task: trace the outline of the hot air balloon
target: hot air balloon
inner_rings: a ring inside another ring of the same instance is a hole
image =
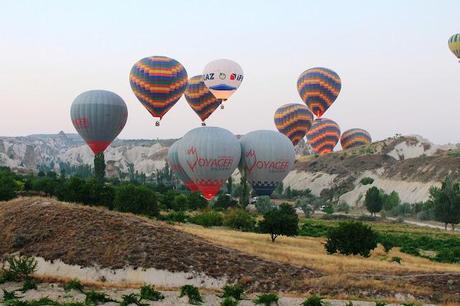
[[[293,167],[295,159],[294,147],[290,140],[284,135],[275,131],[263,130],[259,130],[248,133],[240,139],[242,151],[241,153],[242,157],[240,169],[246,176],[248,181],[257,195],[271,195],[274,190],[282,181]]]
[[[216,98],[225,101],[238,89],[242,82],[244,77],[242,68],[235,62],[231,60],[225,59],[219,59],[211,62],[207,64],[203,72],[203,80],[206,86]],[[223,104],[221,107],[223,108]]]
[[[120,96],[112,92],[104,90],[91,90],[82,93],[76,97],[71,106],[70,114],[73,125],[77,131],[95,154],[102,153],[119,134],[126,124],[128,113],[126,105]]]
[[[450,37],[448,41],[448,45],[451,52],[459,59],[460,59],[460,32],[459,34],[455,34]]]
[[[188,79],[187,73],[185,69],[180,63],[173,59],[163,56],[152,56],[140,60],[132,67],[129,78],[131,87],[134,93],[138,99],[150,113],[154,117],[158,117],[160,121],[164,115],[175,105],[185,91]],[[159,120],[155,124],[159,126]]]
[[[234,171],[238,165],[241,157],[241,147],[237,138],[230,131],[216,127],[201,127],[189,131],[181,140],[177,147],[178,152],[179,162],[187,175],[193,182],[201,193],[206,199],[211,200],[220,190],[222,186]]]
[[[310,129],[313,122],[313,115],[310,111],[305,105],[301,104],[293,103],[289,103],[291,104],[286,104],[278,108],[275,113],[274,120],[276,127],[279,131],[285,135],[292,141],[293,145],[296,145],[306,134],[309,129]]]
[[[210,116],[221,103],[221,100],[215,98],[213,94],[209,90],[204,83],[201,75],[192,77],[189,81],[184,94],[186,99],[188,103],[191,107],[198,115],[202,121],[202,125],[205,125],[204,121]]]
[[[309,108],[317,117],[321,117],[336,99],[340,92],[341,88],[341,79],[335,72],[329,69],[320,67],[315,67],[305,71],[298,77],[297,86],[298,92],[302,99]]]
[[[337,123],[332,120],[324,118],[317,118],[313,123],[312,127],[307,133],[307,142],[312,148],[315,153],[320,154],[325,154],[333,151],[334,148],[338,142],[340,137],[340,129]]]
[[[173,143],[173,145],[169,148],[168,152],[167,159],[169,165],[171,169],[187,188],[193,192],[198,190],[196,186],[187,175],[182,167],[179,162],[178,154],[177,150],[180,140],[178,140]]]
[[[347,149],[356,147],[368,144],[372,142],[372,140],[370,134],[366,131],[362,129],[356,128],[345,131],[340,138],[340,142],[343,149]]]

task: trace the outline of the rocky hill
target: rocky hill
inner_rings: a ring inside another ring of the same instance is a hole
[[[284,187],[289,186],[294,189],[311,189],[314,194],[326,196],[333,194],[349,204],[360,204],[367,189],[374,185],[388,192],[397,191],[402,201],[411,203],[427,200],[430,186],[437,185],[447,175],[459,176],[460,158],[460,145],[436,145],[418,136],[397,136],[359,148],[331,153],[324,156],[307,155],[310,149],[303,142],[296,147],[298,158],[295,168],[284,181]],[[58,172],[62,169],[89,167],[93,161],[93,154],[77,134],[66,134],[61,132],[53,135],[32,135],[25,137],[0,137],[0,166],[7,166],[18,172],[36,172],[41,169],[51,169]],[[157,170],[164,167],[168,148],[175,140],[117,140],[106,150],[107,173],[108,177],[120,177],[132,171],[150,176]],[[370,177],[374,179],[373,184],[363,186],[360,182],[363,177]]]

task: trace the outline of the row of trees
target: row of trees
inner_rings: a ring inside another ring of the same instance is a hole
[[[365,205],[367,209],[373,216],[382,211],[402,216],[412,213],[417,213],[417,216],[424,217],[423,219],[429,219],[432,217],[437,221],[444,223],[446,230],[450,223],[452,230],[455,230],[455,225],[460,223],[460,184],[456,182],[450,177],[446,177],[440,187],[432,187],[429,192],[431,196],[427,202],[412,204],[405,203],[401,204],[398,193],[394,192],[387,194],[375,187],[371,187],[366,193],[365,200]]]

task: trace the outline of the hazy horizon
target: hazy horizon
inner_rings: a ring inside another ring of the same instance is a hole
[[[130,89],[128,75],[132,65],[141,58],[154,55],[165,55],[182,62],[190,77],[200,74],[207,63],[218,58],[231,58],[242,66],[245,76],[241,86],[228,102],[224,110],[218,109],[207,121],[208,126],[221,126],[239,135],[258,129],[274,129],[273,113],[280,105],[293,102],[302,103],[296,88],[297,77],[305,70],[318,65],[334,69],[341,77],[343,86],[339,98],[323,116],[337,121],[343,131],[356,127],[368,130],[376,141],[399,133],[405,135],[418,134],[436,143],[460,143],[458,114],[460,105],[455,95],[460,79],[460,65],[446,45],[451,35],[460,31],[456,15],[460,7],[460,1],[387,1],[383,2],[343,1],[261,1],[170,1],[166,2],[140,1],[84,1],[74,2],[52,1],[1,1],[0,25],[4,31],[0,32],[1,66],[3,71],[0,75],[0,136],[23,136],[33,134],[76,133],[69,116],[71,102],[81,92],[92,89],[107,89],[119,94],[128,105],[128,121],[119,138],[124,139],[178,138],[191,129],[200,126],[200,120],[183,98],[166,114],[158,128],[154,126],[155,121],[138,101]]]

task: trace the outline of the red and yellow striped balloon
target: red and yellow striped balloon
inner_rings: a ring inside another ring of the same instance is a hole
[[[221,100],[216,98],[210,91],[204,83],[201,75],[199,75],[191,78],[188,82],[185,92],[185,97],[188,103],[201,119],[203,123],[219,106],[221,104]]]
[[[277,109],[274,116],[274,120],[276,127],[280,132],[288,137],[295,146],[306,134],[311,127],[313,122],[313,115],[310,111],[305,105],[301,104],[294,103],[290,103],[282,106]]]
[[[132,67],[129,78],[131,87],[137,98],[150,113],[154,117],[162,118],[177,102],[185,91],[188,80],[187,72],[183,66],[175,60],[164,56],[152,56],[140,60]]]
[[[340,92],[341,88],[341,80],[337,73],[329,69],[320,67],[315,67],[305,71],[298,77],[297,86],[298,92],[302,99],[309,108],[317,117],[321,117],[336,99]]]
[[[340,129],[337,123],[332,120],[324,118],[315,119],[311,128],[307,134],[307,142],[312,148],[315,153],[320,154],[324,154],[332,152],[334,148],[338,142],[340,137]]]
[[[356,147],[364,145],[369,144],[372,142],[371,135],[365,130],[357,128],[353,128],[353,129],[348,130],[343,133],[340,139],[340,142],[343,149],[355,148]]]

